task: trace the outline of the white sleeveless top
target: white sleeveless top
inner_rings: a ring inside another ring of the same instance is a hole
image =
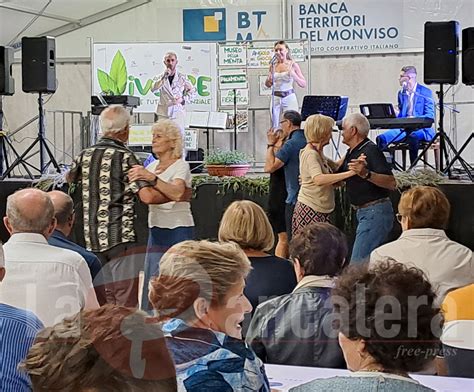
[[[289,71],[284,71],[286,72],[274,72],[274,87],[275,91],[287,91],[293,89],[293,82],[294,80]]]

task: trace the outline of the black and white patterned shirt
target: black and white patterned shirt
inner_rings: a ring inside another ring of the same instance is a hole
[[[119,244],[137,241],[134,226],[136,195],[141,188],[151,185],[143,181],[129,182],[127,176],[128,171],[132,166],[140,164],[135,155],[121,142],[111,138],[103,137],[97,144],[82,151],[75,160],[69,175],[70,180],[80,188],[82,203],[84,234],[87,249],[94,252],[103,252],[110,249]]]

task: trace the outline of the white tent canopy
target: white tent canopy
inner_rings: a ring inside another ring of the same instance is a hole
[[[149,0],[35,0],[0,0],[0,45],[19,47],[23,36],[40,36],[47,35],[56,37],[139,6],[152,1]]]

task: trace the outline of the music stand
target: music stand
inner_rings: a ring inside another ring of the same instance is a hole
[[[316,114],[321,114],[332,118],[336,121],[342,120],[347,111],[348,103],[348,96],[318,96],[316,95],[312,96],[308,95],[303,98],[301,113],[303,122],[310,116]],[[337,129],[338,135],[337,144],[331,136],[331,141],[336,153],[336,157],[341,158],[338,147],[340,143],[341,133]]]
[[[189,128],[198,129],[202,129],[206,136],[206,153],[210,153],[210,132],[216,130],[225,130],[228,116],[228,114],[224,112],[215,112],[197,111],[193,111],[190,118],[189,123]],[[234,132],[236,132],[235,125],[234,126]]]

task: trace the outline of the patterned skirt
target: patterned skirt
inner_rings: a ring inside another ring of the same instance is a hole
[[[325,222],[330,223],[330,213],[324,213],[313,210],[312,208],[298,201],[295,206],[295,207],[292,219],[292,235],[293,237],[300,232],[303,228],[312,223],[317,222]]]

